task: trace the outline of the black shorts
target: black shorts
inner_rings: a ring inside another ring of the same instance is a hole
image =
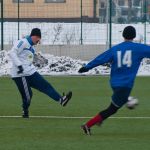
[[[118,107],[122,107],[128,100],[128,98],[130,95],[132,89],[127,87],[112,87],[113,90],[112,101],[113,104]]]

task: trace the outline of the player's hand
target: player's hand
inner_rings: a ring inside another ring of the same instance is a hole
[[[90,70],[85,67],[82,67],[77,71],[80,73],[88,72]]]
[[[24,70],[22,66],[18,66],[18,72],[16,73],[20,74],[23,73]]]

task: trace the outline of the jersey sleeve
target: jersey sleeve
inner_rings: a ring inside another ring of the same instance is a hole
[[[144,58],[150,58],[150,46],[146,45],[142,45],[141,49],[143,50],[141,50],[142,54],[141,56]]]
[[[85,66],[87,69],[91,69],[100,65],[110,62],[112,62],[112,57],[113,57],[112,53],[112,49],[110,49],[106,51],[98,56],[90,62]]]
[[[20,40],[15,43],[17,44],[14,44],[14,45],[10,51],[9,54],[9,56],[15,65],[18,66],[22,65],[22,63],[19,58],[18,54],[22,51],[23,51],[23,50],[25,47],[26,43],[24,41]]]

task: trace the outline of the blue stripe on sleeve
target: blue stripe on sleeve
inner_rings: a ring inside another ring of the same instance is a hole
[[[20,41],[17,46],[19,48],[22,46],[23,42],[24,41]]]

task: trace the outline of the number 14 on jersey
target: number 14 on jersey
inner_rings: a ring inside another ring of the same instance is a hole
[[[132,63],[132,51],[131,50],[127,50],[124,54],[123,56],[122,51],[117,51],[117,60],[118,68],[120,68],[124,65],[128,66],[126,67],[131,67]]]

